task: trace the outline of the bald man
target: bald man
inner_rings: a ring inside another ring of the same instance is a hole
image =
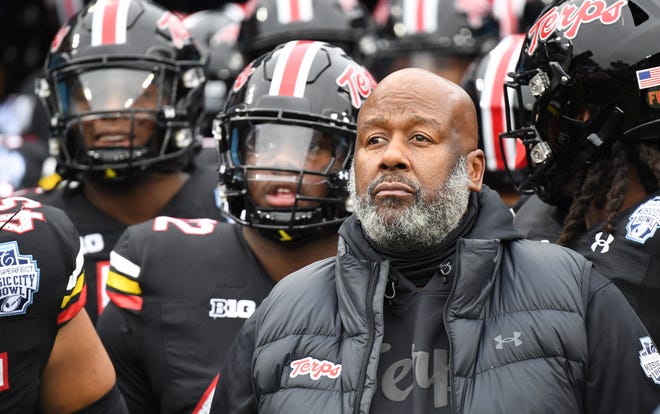
[[[422,69],[404,69],[386,77],[365,102],[359,115],[350,189],[354,213],[341,227],[338,255],[303,268],[282,280],[244,326],[230,350],[214,395],[212,413],[468,413],[647,413],[660,403],[657,368],[660,358],[645,329],[618,290],[578,254],[558,246],[524,240],[512,225],[512,215],[495,192],[482,185],[484,155],[477,147],[476,114],[470,97],[457,85]]]

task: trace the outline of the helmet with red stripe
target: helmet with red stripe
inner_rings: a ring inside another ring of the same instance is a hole
[[[569,184],[577,173],[596,160],[602,154],[607,154],[614,143],[619,141],[628,146],[637,145],[641,142],[658,142],[660,122],[660,56],[655,45],[660,31],[660,5],[657,1],[609,0],[564,0],[554,2],[546,8],[529,30],[512,81],[508,83],[510,90],[506,95],[510,108],[520,110],[527,89],[531,92],[533,99],[531,122],[520,124],[514,122],[527,116],[512,117],[508,126],[509,136],[522,139],[527,151],[529,174],[520,185],[522,190],[532,190],[544,200],[556,205],[566,205],[570,197]]]
[[[519,21],[523,13],[526,0],[390,0],[389,16],[381,29],[378,44],[379,76],[384,76],[391,72],[404,67],[419,67],[433,71],[457,83],[473,59],[490,51],[498,42],[501,37],[518,31]]]
[[[524,41],[524,34],[513,34],[504,37],[493,50],[474,62],[463,78],[462,86],[472,98],[476,106],[479,124],[479,147],[484,151],[486,160],[486,168],[484,178],[484,183],[502,193],[515,192],[515,184],[520,180],[526,166],[525,149],[520,140],[506,139],[500,139],[500,134],[506,131],[507,118],[505,109],[504,84],[508,79],[507,75],[514,70]],[[526,100],[527,107],[525,111],[518,111],[517,104],[515,114],[524,113],[529,116],[531,108],[531,94]]]
[[[293,40],[315,40],[327,42],[341,47],[354,59],[367,67],[376,49],[375,26],[369,12],[359,0],[257,0],[254,9],[242,23],[239,38],[239,45],[248,60],[252,60],[282,43]]]
[[[241,22],[245,15],[243,7],[235,3],[227,3],[218,9],[202,10],[189,15],[184,19],[184,23],[191,33],[201,52],[205,55],[207,62],[207,80],[205,88],[204,114],[199,123],[204,136],[210,135],[211,121],[222,108],[227,91],[245,64],[244,58],[237,45],[237,40]]]
[[[293,41],[281,45],[250,63],[237,78],[228,96],[225,108],[216,119],[214,134],[219,143],[220,171],[219,200],[225,214],[239,223],[261,229],[265,235],[283,241],[294,240],[332,226],[338,226],[349,213],[347,197],[348,167],[354,144],[358,111],[376,83],[369,72],[338,47],[318,41]]]
[[[45,75],[37,85],[37,92],[45,102],[51,114],[52,150],[58,159],[58,171],[65,176],[76,177],[82,174],[103,180],[112,181],[138,177],[149,168],[176,169],[187,164],[195,152],[195,123],[202,109],[205,72],[202,58],[187,29],[176,15],[151,2],[139,0],[97,0],[89,4],[63,26],[53,40],[45,65]]]

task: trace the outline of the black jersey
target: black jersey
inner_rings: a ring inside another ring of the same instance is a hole
[[[614,224],[615,230],[610,236],[602,233],[600,224],[595,225],[570,242],[568,246],[592,261],[599,272],[614,281],[615,285],[620,289],[645,325],[655,342],[660,341],[660,232],[656,232],[660,225],[660,192],[656,192],[640,203],[620,213]],[[563,218],[554,207],[548,205],[533,196],[520,207],[513,223],[531,239],[557,241]]]
[[[111,254],[107,287],[111,302],[99,319],[97,328],[117,371],[118,383],[131,412],[148,413],[180,413],[203,412],[212,395],[220,366],[236,333],[275,284],[262,267],[243,238],[240,226],[208,219],[186,219],[159,217],[150,221],[129,227]]]
[[[86,307],[92,321],[96,322],[98,316],[109,300],[105,292],[105,283],[109,266],[110,251],[126,228],[128,226],[101,211],[86,198],[81,187],[71,188],[70,183],[63,182],[54,189],[49,191],[30,192],[27,196],[64,210],[78,229],[85,258],[85,266],[90,293]],[[214,190],[218,175],[211,166],[196,169],[184,186],[162,210],[159,215],[188,218],[205,217],[220,219],[220,212],[215,203]]]
[[[35,410],[42,373],[46,365],[59,328],[73,318],[84,307],[86,292],[83,271],[83,258],[76,229],[62,211],[23,197],[13,197],[0,200],[0,226],[4,226],[0,232],[0,413],[31,413]]]

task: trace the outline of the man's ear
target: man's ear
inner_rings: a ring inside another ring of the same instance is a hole
[[[469,178],[470,178],[469,189],[475,192],[479,192],[482,188],[483,178],[485,167],[485,157],[484,152],[480,149],[476,149],[470,152],[469,152],[466,158],[467,164],[467,170]]]

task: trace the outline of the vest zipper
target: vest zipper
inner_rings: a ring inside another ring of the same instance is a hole
[[[368,330],[368,338],[363,359],[361,365],[356,392],[355,404],[353,412],[359,414],[362,395],[364,391],[364,384],[366,380],[366,372],[375,339],[375,325],[373,307],[374,294],[378,279],[378,263],[372,263],[366,301]]]
[[[451,288],[445,305],[443,311],[443,323],[447,332],[448,342],[448,387],[447,391],[448,395],[448,400],[450,413],[455,413],[454,394],[452,390],[453,378],[452,355],[453,354],[451,337],[447,320],[447,316],[448,308],[455,290],[459,272],[459,261],[458,261],[460,246],[460,239],[457,243],[454,264],[454,275]],[[449,265],[451,271],[451,261],[445,263]]]

